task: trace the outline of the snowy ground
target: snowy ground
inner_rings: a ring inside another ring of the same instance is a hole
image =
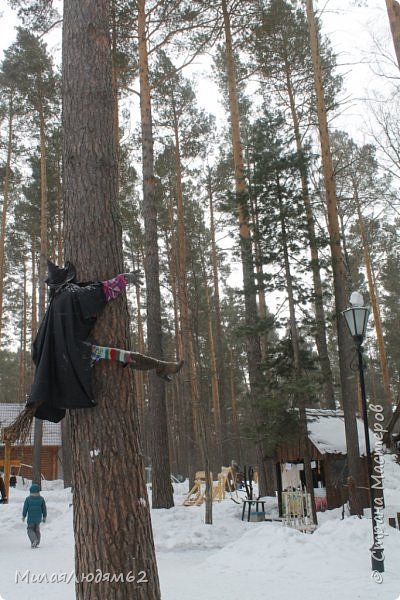
[[[230,499],[214,504],[214,525],[204,525],[204,507],[182,507],[185,487],[176,485],[176,508],[153,511],[152,517],[163,600],[250,600],[254,598],[281,600],[292,597],[310,600],[400,600],[400,531],[387,526],[387,518],[400,510],[400,467],[393,462],[392,457],[386,457],[385,472],[385,570],[381,584],[371,578],[370,548],[372,540],[371,519],[347,517],[342,521],[340,509],[319,514],[319,527],[314,534],[304,534],[275,522],[251,523],[241,522],[241,507]],[[61,482],[45,483],[43,494],[48,506],[48,522],[42,526],[42,545],[37,551],[31,550],[26,534],[26,525],[21,522],[21,507],[27,492],[22,486],[11,491],[9,505],[0,505],[0,600],[74,600],[74,583],[64,581],[74,570],[71,496],[69,490],[63,490]],[[54,582],[36,582],[44,574]]]

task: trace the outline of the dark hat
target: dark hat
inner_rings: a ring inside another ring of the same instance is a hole
[[[40,492],[40,489],[39,485],[34,483],[30,487],[30,493],[36,493]]]
[[[67,283],[75,280],[76,276],[76,270],[74,266],[71,262],[67,261],[65,264],[64,268],[59,267],[53,263],[49,260],[47,261],[48,267],[48,276],[46,280],[47,285],[52,288],[56,288],[61,286]]]

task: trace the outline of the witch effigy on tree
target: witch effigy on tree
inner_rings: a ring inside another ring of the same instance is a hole
[[[98,317],[108,303],[123,293],[128,284],[141,285],[141,276],[139,271],[120,274],[110,280],[94,282],[77,282],[75,266],[68,261],[62,269],[48,260],[48,276],[46,282],[50,292],[49,304],[33,344],[32,359],[36,367],[34,379],[24,410],[10,428],[10,433],[14,439],[20,438],[30,425],[33,417],[53,422],[59,422],[65,415],[67,409],[91,408],[97,405],[91,387],[91,376],[93,367],[98,360],[117,361],[138,370],[155,370],[157,375],[168,381],[181,369],[183,362],[167,362],[132,351],[98,345],[89,337]]]

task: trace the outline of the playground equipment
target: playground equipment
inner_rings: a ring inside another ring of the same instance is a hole
[[[213,489],[213,499],[220,501],[225,499],[226,492],[233,493],[237,494],[237,475],[235,471],[230,467],[221,467],[221,471],[218,475],[218,483]]]
[[[214,485],[212,473],[210,471],[210,482],[212,486],[213,500],[219,502],[225,499],[226,492],[236,493],[236,475],[234,471],[231,467],[221,467],[221,471],[218,475],[218,483]],[[184,506],[200,506],[205,500],[205,494],[206,480],[205,471],[198,471],[195,475],[194,485],[186,497],[183,503]]]
[[[195,475],[195,479],[194,484],[183,503],[184,506],[199,506],[204,502],[205,498],[205,492],[206,480],[205,471],[198,471]],[[212,474],[210,471],[210,481],[212,485]]]
[[[316,525],[312,521],[311,497],[309,493],[301,490],[282,492],[283,516],[283,523],[287,526],[294,528],[305,533],[312,532],[316,529]]]
[[[7,500],[9,497],[9,492],[11,471],[11,467],[20,467],[21,462],[19,459],[11,460],[11,445],[12,447],[11,439],[6,433],[3,433],[1,442],[4,443],[4,459],[0,459],[0,468],[2,468],[4,472],[4,480],[6,496]]]
[[[0,442],[4,447],[4,454],[3,458],[0,458],[0,468],[4,474],[4,479],[5,489],[7,500],[9,497],[9,487],[15,487],[16,480],[16,476],[20,475],[23,467],[30,469],[33,467],[23,462],[24,453],[23,448],[18,458],[12,458],[12,449],[15,442],[5,427],[0,427]]]

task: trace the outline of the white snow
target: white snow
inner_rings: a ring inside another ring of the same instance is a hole
[[[93,459],[99,456],[101,452],[100,449],[93,449],[95,450],[90,450],[90,455],[92,459]]]
[[[400,512],[400,467],[387,455],[385,465],[385,571],[382,575],[383,581],[378,584],[371,576],[370,547],[372,543],[371,519],[346,516],[342,521],[340,509],[319,513],[319,527],[314,534],[304,534],[276,522],[241,522],[241,506],[228,498],[213,507],[214,525],[204,525],[204,507],[186,507],[182,505],[187,485],[175,484],[175,507],[168,510],[152,510],[152,518],[163,600],[246,600],[254,598],[273,600],[282,600],[293,597],[310,600],[397,600],[400,595],[400,531],[387,526],[387,518]],[[31,550],[26,533],[26,526],[21,520],[22,505],[30,482],[19,482],[17,489],[11,489],[9,505],[0,505],[0,600],[74,600],[74,548],[72,524],[72,500],[70,490],[64,490],[61,482],[45,482],[43,492],[48,508],[48,521],[42,527],[42,543],[39,549]],[[276,500],[269,497],[266,503],[267,513],[276,514]]]
[[[343,411],[337,410],[333,410],[307,409],[307,426],[309,434],[309,438],[321,454],[329,453],[332,454],[347,454],[347,449],[345,431],[344,415]],[[360,456],[365,456],[366,452],[365,445],[365,436],[363,420],[360,418],[356,419],[359,443]],[[370,428],[369,433],[371,450],[375,450],[375,437]]]

